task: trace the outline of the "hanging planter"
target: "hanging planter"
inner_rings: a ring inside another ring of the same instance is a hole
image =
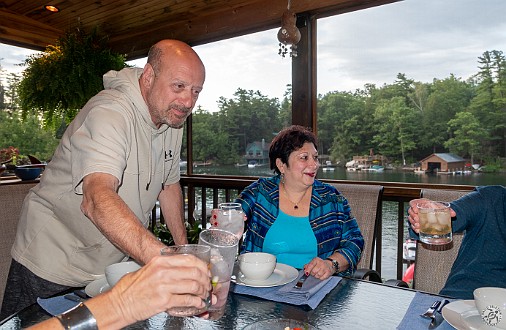
[[[112,52],[107,45],[107,38],[99,35],[97,28],[88,34],[81,26],[69,31],[53,45],[48,46],[45,51],[28,57],[24,63],[26,67],[18,90],[23,116],[30,112],[42,114],[46,124],[55,127],[70,122],[75,116],[81,107],[94,95],[103,89],[102,75],[111,70],[119,70],[125,67],[125,56]]]

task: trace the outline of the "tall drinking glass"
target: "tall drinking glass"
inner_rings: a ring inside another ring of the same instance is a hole
[[[210,306],[208,310],[210,312],[217,312],[219,315],[223,313],[227,299],[235,260],[237,255],[237,251],[239,239],[236,235],[228,231],[215,228],[204,230],[199,234],[199,244],[203,245],[207,245],[211,247],[211,259],[210,257],[213,292],[216,296],[218,300],[216,304]]]
[[[419,237],[421,242],[434,245],[442,245],[452,242],[452,236],[450,208],[449,203],[443,202],[424,201],[417,204],[420,227]]]
[[[211,219],[210,217],[211,226],[220,229],[228,231],[234,233],[240,240],[244,232],[244,213],[242,209],[241,204],[237,203],[221,203],[218,205],[218,209],[213,209],[211,212]]]
[[[206,245],[190,244],[185,245],[181,245],[169,246],[161,249],[161,254],[165,256],[180,255],[193,255],[205,262],[209,265],[211,256],[211,247]],[[172,308],[167,311],[170,315],[179,316],[190,316],[202,314],[202,313],[207,311],[211,303],[211,296],[209,295],[208,299],[205,301],[206,305],[204,308],[188,307],[176,307]]]

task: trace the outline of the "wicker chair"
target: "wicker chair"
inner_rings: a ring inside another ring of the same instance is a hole
[[[428,245],[417,241],[416,249],[415,266],[413,282],[413,288],[417,290],[438,294],[445,284],[453,264],[457,256],[464,234],[462,233],[454,233],[451,244],[441,245]],[[457,191],[434,189],[423,189],[421,193],[422,197],[437,201],[451,202],[470,192],[468,191]]]
[[[11,248],[14,242],[17,226],[21,211],[23,201],[29,190],[37,184],[35,183],[21,183],[19,184],[0,184],[0,210],[2,210],[0,224],[0,309],[3,300],[4,292],[8,274],[12,257],[11,256]]]
[[[351,208],[352,214],[356,219],[364,239],[365,243],[361,258],[357,266],[357,270],[354,277],[363,278],[377,282],[381,282],[381,278],[380,274],[372,269],[375,243],[376,237],[381,221],[383,186],[378,185],[345,184],[331,183],[335,188],[345,196],[349,203]]]

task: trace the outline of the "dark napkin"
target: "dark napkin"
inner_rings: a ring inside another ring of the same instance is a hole
[[[322,281],[311,276],[306,279],[301,289],[293,288],[303,273],[302,269],[296,279],[289,283],[282,286],[278,286],[265,288],[260,288],[234,284],[231,287],[231,291],[235,293],[254,296],[269,300],[297,305],[307,305],[314,310],[327,294],[338,284],[341,279],[341,277],[334,276]]]
[[[80,302],[78,296],[73,293],[67,293],[69,294],[47,298],[37,298],[37,303],[47,312],[53,316],[61,314],[77,306]],[[66,295],[74,297],[76,301],[65,298]]]
[[[439,300],[446,299],[452,302],[459,299],[444,298],[428,294],[417,292],[412,300],[404,317],[396,329],[402,330],[427,329],[432,319],[419,316],[422,314],[431,306],[434,301]],[[450,330],[454,329],[445,319],[437,328],[437,330]]]

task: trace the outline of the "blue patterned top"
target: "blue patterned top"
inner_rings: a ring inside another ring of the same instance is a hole
[[[342,276],[349,276],[354,272],[360,259],[364,243],[363,238],[355,218],[351,214],[350,207],[345,197],[334,187],[317,180],[314,181],[312,191],[309,214],[309,222],[317,240],[318,257],[325,259],[336,251],[343,255],[349,263],[349,268],[338,274]],[[262,251],[264,239],[269,229],[277,218],[279,210],[279,189],[280,175],[269,178],[261,178],[244,189],[235,201],[241,204],[248,219],[245,238],[241,248],[241,252],[255,252]]]

